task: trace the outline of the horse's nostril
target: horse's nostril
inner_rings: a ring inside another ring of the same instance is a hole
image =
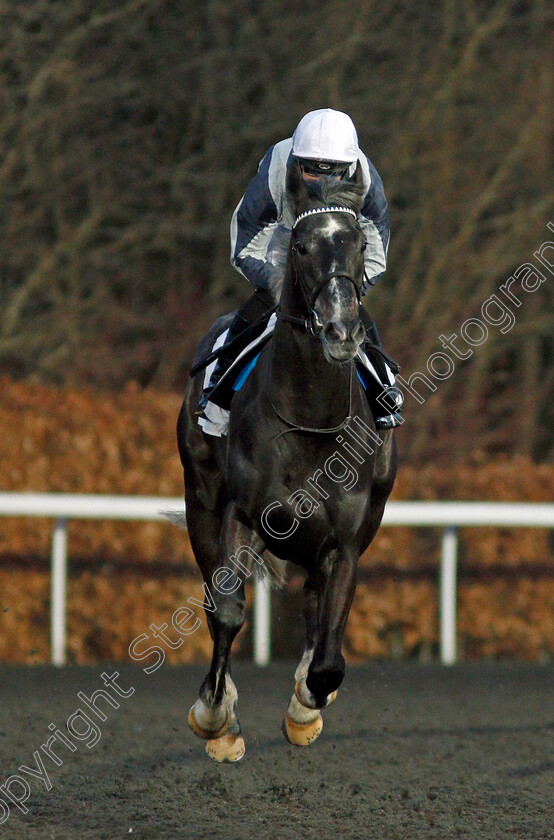
[[[344,342],[347,338],[347,331],[344,326],[339,322],[329,322],[324,330],[327,341],[332,342]]]

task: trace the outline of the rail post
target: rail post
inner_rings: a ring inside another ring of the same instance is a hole
[[[255,664],[259,666],[268,666],[271,654],[270,633],[271,607],[270,587],[269,582],[265,579],[256,578],[254,587],[255,591],[254,596],[254,618],[253,637],[254,659]]]
[[[456,664],[457,655],[456,646],[456,617],[457,595],[457,566],[458,538],[456,528],[450,526],[444,529],[442,536],[440,574],[440,654],[441,662],[446,665]]]
[[[66,661],[66,599],[67,577],[67,519],[61,518],[56,521],[53,532],[51,555],[51,601],[50,624],[51,659],[53,665],[58,666],[64,665]]]

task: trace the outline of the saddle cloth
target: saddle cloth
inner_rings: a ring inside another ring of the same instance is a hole
[[[273,333],[277,319],[276,315],[272,314],[264,331],[241,351],[225,373],[212,393],[212,397],[217,397],[219,402],[230,402],[229,394],[240,390],[254,367],[263,348]],[[394,373],[384,360],[384,367],[388,380],[384,382],[373,364],[361,347],[357,352],[356,363],[358,377],[366,390],[380,391],[395,384]],[[204,416],[198,417],[198,423],[206,434],[220,438],[228,432],[230,409],[209,400],[204,411]],[[203,387],[207,387],[217,363],[216,359],[205,369]],[[215,351],[225,343],[228,331],[226,329],[214,342],[211,352]]]

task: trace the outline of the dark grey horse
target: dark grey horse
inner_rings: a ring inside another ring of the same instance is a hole
[[[188,718],[194,733],[208,740],[207,753],[217,760],[238,761],[245,749],[236,712],[237,692],[229,671],[229,650],[246,617],[244,582],[254,569],[282,582],[285,560],[306,569],[305,596],[306,646],[295,676],[295,689],[285,717],[285,733],[291,744],[306,745],[315,740],[322,728],[321,709],[333,701],[344,677],[345,663],[341,649],[348,614],[355,592],[358,559],[376,534],[396,475],[396,454],[392,431],[376,433],[373,416],[353,361],[365,334],[359,315],[359,297],[363,274],[364,237],[356,219],[363,191],[360,166],[351,181],[329,184],[317,194],[311,193],[295,163],[289,171],[287,188],[296,209],[277,324],[256,365],[233,400],[228,436],[211,438],[200,429],[195,413],[204,377],[196,376],[189,381],[178,423],[179,450],[184,469],[188,527],[195,556],[203,575],[206,613],[214,648],[211,667]],[[207,355],[230,316],[216,322],[200,346],[197,359]]]

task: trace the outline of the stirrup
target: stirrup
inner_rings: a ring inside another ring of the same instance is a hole
[[[377,418],[375,418],[375,425],[377,430],[386,430],[398,427],[402,425],[405,421],[401,414],[398,412],[394,412],[394,413]]]
[[[212,389],[211,388],[207,394],[205,389],[204,389],[196,407],[195,412],[195,416],[199,417],[203,417],[206,419],[205,415],[205,411],[207,404],[209,401],[209,397]]]

